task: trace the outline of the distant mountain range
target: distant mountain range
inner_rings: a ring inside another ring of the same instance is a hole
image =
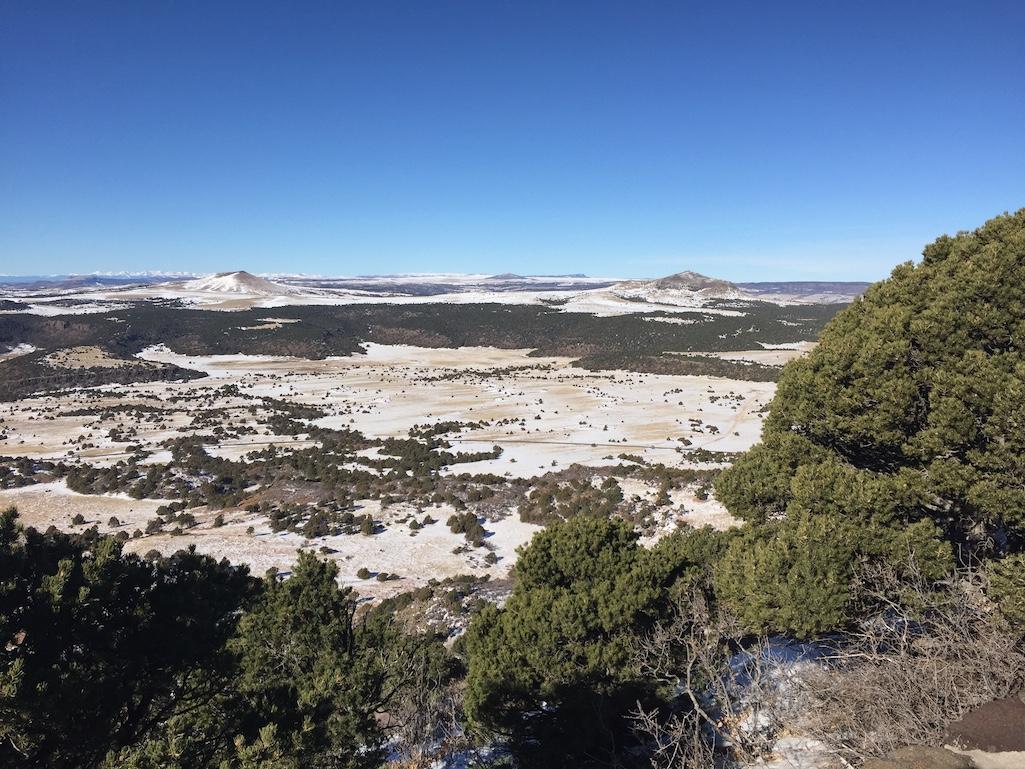
[[[757,299],[764,301],[779,302],[788,297],[798,298],[805,303],[824,304],[849,303],[862,294],[872,284],[868,282],[842,282],[800,281],[798,282],[769,282],[737,283],[737,287],[751,294]]]
[[[653,303],[675,305],[714,300],[731,300],[764,301],[780,304],[804,303],[809,304],[833,304],[850,303],[871,284],[866,282],[759,282],[735,283],[689,271],[685,271],[658,279],[646,281],[624,281],[614,284],[610,290],[620,297]]]
[[[617,280],[579,275],[524,276],[512,273],[494,274],[414,274],[326,277],[295,275],[258,276],[242,270],[201,276],[171,276],[159,273],[50,276],[0,277],[0,288],[9,297],[81,296],[104,301],[155,298],[174,298],[201,304],[236,299],[265,300],[280,304],[429,301],[450,302],[555,303],[567,311],[632,312],[644,309],[709,307],[711,303],[726,301],[764,301],[779,304],[836,304],[852,302],[870,284],[862,282],[758,282],[734,283],[687,270],[653,280]]]
[[[525,276],[510,273],[496,275],[474,274],[415,274],[368,276],[333,278],[279,277],[280,281],[291,285],[329,289],[336,289],[404,296],[431,296],[476,291],[499,292],[532,291],[579,291],[609,286],[617,283],[615,279],[592,278],[582,275]]]
[[[164,282],[175,277],[194,277],[190,276],[176,276],[163,273],[136,274],[44,275],[10,276],[0,275],[0,287],[15,288],[26,291],[56,289],[68,289],[98,287],[109,287],[129,285],[152,284]]]

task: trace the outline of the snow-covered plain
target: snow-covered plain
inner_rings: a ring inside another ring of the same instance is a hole
[[[211,525],[218,511],[194,509],[199,525],[182,534],[161,533],[125,541],[125,551],[143,554],[153,549],[167,554],[194,544],[199,552],[248,564],[253,573],[260,574],[271,568],[287,572],[292,566],[300,549],[332,548],[327,556],[339,565],[339,581],[370,597],[383,597],[426,584],[429,579],[442,579],[463,574],[506,576],[516,557],[516,549],[527,542],[540,527],[511,516],[484,524],[490,549],[453,553],[466,539],[450,531],[443,521],[455,511],[443,506],[429,510],[438,521],[415,532],[397,520],[415,512],[410,506],[396,504],[385,513],[373,499],[358,502],[359,513],[368,513],[387,524],[375,536],[349,535],[321,537],[312,542],[293,532],[272,532],[264,516],[238,511],[227,511],[223,527]],[[84,495],[68,490],[62,481],[10,490],[0,490],[0,509],[15,505],[23,523],[43,530],[49,526],[80,529],[94,524],[107,533],[143,529],[158,507],[170,501],[156,499],[136,500],[124,494]],[[399,579],[382,582],[357,577],[360,568],[367,568],[373,576],[382,572],[398,575]],[[78,512],[87,519],[80,527],[69,527],[69,521]],[[496,564],[485,563],[483,555],[493,551],[498,559]],[[110,517],[117,517],[119,526],[108,526]]]
[[[344,406],[316,423],[330,428],[353,427],[372,437],[402,437],[412,425],[441,421],[516,420],[516,424],[487,427],[455,437],[468,452],[502,445],[504,457],[475,464],[477,471],[529,476],[543,468],[602,463],[607,456],[627,452],[667,464],[686,462],[687,453],[697,448],[731,452],[744,450],[760,436],[761,420],[758,411],[773,395],[775,384],[703,377],[591,371],[575,368],[570,358],[528,356],[530,351],[475,347],[453,349],[367,344],[367,354],[313,361],[305,359],[243,355],[181,356],[162,347],[149,348],[137,356],[144,360],[172,363],[201,371],[254,394],[289,398],[320,407]],[[510,368],[518,369],[495,376],[497,370]],[[684,447],[681,437],[692,442]]]
[[[205,409],[223,410],[225,424],[255,428],[256,432],[226,438],[208,448],[211,454],[237,459],[273,444],[284,449],[312,445],[308,435],[273,435],[248,412],[254,397],[266,396],[321,408],[327,415],[315,421],[324,427],[352,427],[373,438],[404,437],[412,426],[447,421],[481,424],[447,436],[455,451],[503,450],[499,458],[452,466],[445,472],[485,472],[528,479],[575,465],[598,466],[620,464],[620,454],[670,466],[697,466],[691,452],[698,448],[727,452],[744,450],[760,437],[762,408],[774,394],[774,384],[705,377],[590,371],[574,367],[570,358],[529,356],[530,351],[477,348],[441,349],[370,344],[365,355],[319,360],[245,355],[184,357],[157,346],[140,353],[141,360],[169,362],[208,373],[205,379],[103,386],[86,391],[51,394],[0,405],[0,454],[87,463],[101,467],[129,457],[129,443],[152,453],[144,462],[168,461],[162,441],[193,433],[210,433],[207,425],[193,426],[193,419]],[[378,503],[367,499],[357,504],[387,522],[386,530],[372,537],[342,536],[313,542],[334,549],[344,579],[367,595],[382,596],[458,573],[505,575],[519,547],[537,530],[513,514],[485,525],[500,560],[495,564],[484,564],[480,552],[453,552],[463,540],[444,525],[448,509],[428,509],[439,522],[414,534],[399,520],[413,511],[401,502],[382,512]],[[216,511],[196,510],[200,525],[180,535],[158,534],[129,541],[132,549],[174,550],[194,543],[203,552],[250,564],[257,573],[271,566],[287,570],[304,541],[297,533],[271,533],[264,516],[228,510],[223,528],[209,525]],[[79,495],[52,484],[0,492],[0,507],[14,502],[33,525],[67,526],[76,511],[104,528],[112,514],[132,528],[142,528],[160,502],[108,495]],[[730,526],[730,518],[714,499],[699,500],[691,488],[674,492],[672,512],[660,525],[660,535],[682,522]],[[159,419],[141,419],[122,411],[101,419],[82,410],[131,403],[159,409]],[[357,580],[355,573],[360,568],[399,574],[403,579],[391,582]],[[648,498],[653,490],[626,478],[623,493]],[[113,438],[110,430],[135,430],[128,442]],[[241,395],[224,395],[223,386],[235,385]]]

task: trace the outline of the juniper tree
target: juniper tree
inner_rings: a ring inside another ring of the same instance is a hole
[[[977,546],[991,540],[1016,549],[1025,533],[1025,210],[994,218],[974,232],[941,237],[925,248],[920,265],[903,264],[827,324],[812,354],[785,366],[759,443],[718,478],[716,492],[734,514],[753,522],[803,511],[836,514],[856,521],[901,526],[926,518],[935,522],[952,542]]]

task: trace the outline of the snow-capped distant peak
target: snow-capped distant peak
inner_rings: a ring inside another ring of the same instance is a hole
[[[236,271],[221,273],[184,282],[182,288],[188,291],[208,292],[263,296],[291,295],[299,293],[295,288],[253,275],[245,271]]]

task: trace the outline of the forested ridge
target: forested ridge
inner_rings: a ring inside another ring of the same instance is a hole
[[[593,370],[628,370],[653,373],[710,375],[764,381],[775,379],[778,369],[745,362],[675,354],[753,349],[764,343],[782,343],[813,338],[838,309],[837,305],[781,306],[763,302],[732,302],[706,312],[628,314],[612,316],[562,312],[552,307],[483,304],[296,306],[277,308],[272,313],[288,321],[270,329],[263,321],[270,311],[258,309],[227,312],[183,307],[172,303],[140,302],[112,312],[49,317],[29,314],[0,314],[0,349],[29,344],[40,351],[0,362],[0,402],[55,388],[202,376],[197,372],[171,365],[142,365],[133,356],[150,346],[163,345],[182,355],[248,354],[316,359],[359,354],[366,342],[431,347],[491,346],[506,349],[534,349],[537,356],[556,355],[577,358],[580,366]],[[57,349],[85,345],[97,346],[122,362],[118,368],[61,369],[46,365],[46,354]],[[656,322],[665,317],[687,324]],[[717,308],[740,314],[715,314]]]
[[[852,767],[906,744],[941,745],[950,724],[986,700],[1016,694],[1025,682],[1025,219],[1025,209],[928,245],[919,264],[904,264],[828,323],[813,354],[784,367],[760,443],[719,476],[715,493],[744,524],[727,532],[682,529],[645,548],[633,527],[598,505],[548,525],[520,554],[507,602],[478,606],[467,632],[452,645],[399,621],[394,602],[366,608],[336,582],[334,567],[304,552],[292,573],[253,578],[246,569],[189,552],[148,559],[126,554],[112,537],[21,529],[12,510],[0,519],[0,764],[33,767],[238,768],[428,766],[458,753],[486,766],[672,768],[742,765],[771,750],[776,735],[799,729]],[[828,661],[783,700],[765,670],[779,636],[828,648]]]

